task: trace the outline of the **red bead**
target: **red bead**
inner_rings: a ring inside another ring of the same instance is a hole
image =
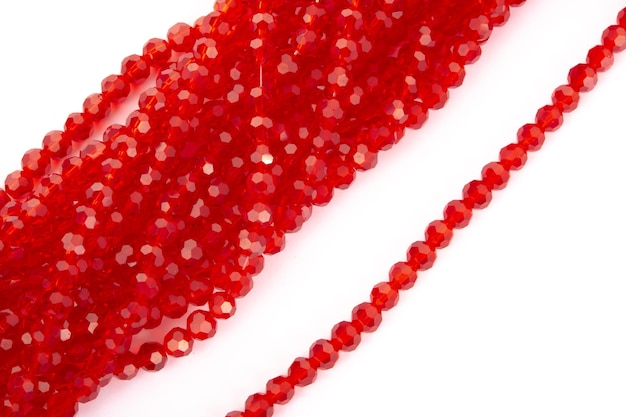
[[[624,8],[618,13],[617,22],[618,25],[626,29],[626,8]]]
[[[14,198],[20,198],[33,189],[33,183],[31,179],[21,171],[15,171],[6,177],[5,184],[5,190],[7,194]]]
[[[127,79],[132,83],[139,83],[145,81],[150,75],[150,67],[145,57],[134,54],[127,57],[122,61],[121,70],[121,75]]]
[[[607,71],[613,65],[614,61],[614,55],[610,49],[602,45],[598,45],[590,49],[588,53],[586,63],[594,70],[600,72]]]
[[[219,292],[212,295],[209,300],[209,308],[214,317],[220,319],[225,319],[230,318],[234,314],[236,309],[235,302],[232,296],[227,293],[223,292]]]
[[[586,64],[578,64],[569,71],[568,77],[568,81],[571,86],[575,90],[579,92],[585,92],[589,91],[593,89],[597,83],[597,74],[595,70],[590,66]]]
[[[352,320],[357,329],[362,332],[374,332],[379,326],[382,321],[382,316],[380,311],[372,303],[362,303],[355,307],[352,312]]]
[[[563,112],[570,112],[576,109],[578,106],[580,96],[578,92],[568,85],[563,85],[554,90],[552,96],[552,100],[553,104]]]
[[[466,185],[463,190],[463,197],[465,202],[470,205],[475,209],[483,209],[487,207],[491,201],[492,197],[491,191],[487,185],[482,181],[474,180],[467,184]]]
[[[310,348],[309,355],[311,362],[317,368],[326,370],[332,368],[335,364],[339,357],[338,351],[331,342],[331,341],[322,339],[315,342]]]
[[[187,329],[193,337],[200,340],[204,340],[213,337],[216,332],[216,321],[208,311],[198,310],[189,315],[187,321]]]
[[[83,106],[83,110],[86,115],[93,120],[98,121],[102,120],[109,115],[111,107],[110,106],[110,102],[107,101],[102,94],[92,94],[84,101]]]
[[[247,417],[273,417],[273,407],[266,396],[262,394],[258,393],[250,396],[246,401],[246,408],[244,414]]]
[[[127,98],[130,93],[130,84],[120,75],[111,75],[102,80],[102,92],[105,100],[115,103],[119,102]]]
[[[312,384],[315,380],[317,375],[317,371],[315,367],[313,367],[309,359],[305,358],[296,358],[289,368],[288,374],[288,378],[290,382],[297,386],[303,387]]]
[[[361,339],[361,335],[358,329],[350,322],[342,321],[334,326],[331,333],[331,342],[339,349],[345,351],[352,351],[356,349],[360,343]]]
[[[164,345],[167,353],[172,356],[176,357],[180,357],[188,355],[191,351],[193,346],[193,340],[190,333],[184,329],[176,327],[169,331],[166,335],[164,339]]]
[[[165,40],[157,38],[152,38],[144,45],[143,49],[143,53],[146,59],[149,64],[154,65],[161,67],[165,66],[171,55],[171,50],[168,44]]]
[[[74,113],[69,115],[69,116],[65,123],[65,130],[70,137],[71,137],[73,141],[83,141],[90,137],[94,130],[93,123],[88,119],[88,115],[81,113]]]
[[[168,42],[171,48],[175,51],[190,51],[195,41],[194,37],[193,30],[190,26],[185,23],[178,23],[171,27],[167,34]]]
[[[371,303],[375,306],[381,310],[385,311],[390,309],[397,305],[399,299],[399,295],[398,290],[392,287],[389,282],[381,282],[375,286],[372,290],[370,295]]]
[[[498,162],[491,162],[484,167],[481,173],[483,183],[485,183],[489,189],[495,190],[499,190],[505,188],[507,184],[510,177],[510,172],[504,168],[502,164]]]
[[[615,53],[623,51],[626,49],[626,28],[620,26],[614,25],[609,27],[602,33],[602,42],[603,46],[607,47]]]
[[[31,176],[40,175],[44,173],[49,166],[50,159],[46,155],[50,155],[38,149],[31,149],[25,153],[22,159],[22,168],[24,175]]]
[[[522,168],[525,164],[527,160],[527,148],[522,144],[511,144],[501,149],[500,154],[500,161],[505,169],[510,170],[518,170]]]
[[[435,220],[428,225],[425,232],[426,244],[433,248],[437,248],[439,249],[444,248],[448,246],[452,238],[453,234],[452,229],[444,222],[440,220]]]
[[[292,399],[295,392],[294,386],[290,380],[286,377],[283,376],[279,376],[270,380],[266,385],[267,398],[268,397],[271,403],[278,404],[286,404]]]
[[[391,267],[389,273],[389,281],[392,286],[400,290],[407,290],[413,287],[417,279],[417,272],[412,266],[407,263],[403,262],[398,262]]]
[[[162,344],[154,342],[149,342],[143,344],[140,348],[137,355],[137,365],[148,371],[157,371],[162,369],[166,365],[167,359],[167,355],[165,347]]]
[[[536,123],[542,130],[547,131],[554,131],[561,127],[563,120],[563,112],[558,106],[552,105],[548,105],[541,108],[537,111],[536,118]]]
[[[472,215],[472,207],[467,205],[464,201],[458,200],[454,200],[449,202],[444,209],[444,221],[449,227],[459,229],[466,227],[470,222]],[[427,269],[431,267],[435,259],[435,253],[432,251],[432,260],[427,268],[418,268],[421,269]],[[418,244],[430,248],[422,242],[418,242],[412,245]],[[409,251],[409,261],[413,257]]]

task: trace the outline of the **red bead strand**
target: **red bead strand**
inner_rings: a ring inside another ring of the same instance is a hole
[[[472,181],[463,188],[463,200],[453,200],[444,208],[444,221],[437,220],[431,223],[426,230],[426,240],[413,243],[407,252],[407,262],[399,262],[391,268],[388,282],[378,284],[372,289],[371,302],[362,303],[354,308],[352,315],[352,322],[340,322],[333,329],[331,343],[335,348],[326,354],[330,355],[341,350],[350,351],[358,347],[358,342],[347,344],[345,338],[346,329],[351,329],[351,341],[357,336],[360,343],[361,333],[376,331],[382,320],[382,312],[394,307],[398,300],[398,290],[408,290],[415,284],[418,270],[425,271],[432,267],[436,258],[436,251],[447,246],[452,237],[452,229],[467,227],[471,218],[471,208],[478,209],[486,207],[491,199],[491,191],[505,188],[512,170],[521,169],[526,161],[527,152],[540,150],[545,138],[544,132],[557,130],[561,124],[546,125],[546,116],[537,114],[542,123],[523,125],[518,132],[518,142],[507,145],[500,151],[500,161],[488,163],[482,170],[482,180]],[[570,84],[559,87],[553,98],[554,103],[548,111],[560,110],[554,114],[559,116],[565,107],[557,106],[558,102],[572,111],[577,107],[572,103],[578,102],[578,92],[588,92],[595,86],[596,74],[594,70],[588,71],[591,67],[581,64],[574,67],[570,72]],[[306,377],[299,373],[306,382],[298,386],[308,385],[314,381],[316,369],[330,369],[335,363],[339,356],[333,356],[326,367],[311,366],[310,361],[315,359],[298,358],[295,363],[307,365]],[[281,393],[285,392],[280,402],[269,400],[266,409],[273,413],[274,405],[287,403],[293,396],[293,387],[288,384],[280,388],[268,383],[268,387]],[[603,44],[615,42],[616,31],[610,28],[603,34]],[[230,412],[227,416],[248,416],[257,415],[249,409],[247,404],[244,412]],[[596,46],[590,50],[589,56],[596,56],[598,49],[604,46]],[[625,9],[620,12],[620,18],[626,24]],[[343,336],[336,338],[337,329],[341,329]],[[286,377],[279,376],[269,381],[281,380]],[[319,340],[313,345],[312,349],[320,344]],[[592,76],[593,82],[585,81]],[[267,398],[276,398],[274,393]],[[626,48],[619,49],[613,49],[618,52]],[[351,348],[344,349],[346,345]]]

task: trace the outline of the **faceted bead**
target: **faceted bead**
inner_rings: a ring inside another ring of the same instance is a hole
[[[303,387],[311,384],[315,381],[317,374],[317,370],[312,365],[309,359],[305,358],[296,358],[289,368],[288,373],[288,378],[290,382],[297,386]]]
[[[470,222],[472,215],[472,208],[467,206],[464,201],[458,200],[454,200],[449,202],[444,209],[444,221],[449,227],[459,229],[466,227]],[[423,250],[423,247],[430,248],[422,242],[417,242],[412,245],[419,245]],[[414,255],[411,254],[411,249],[409,249],[408,257],[410,263],[412,257],[417,256],[419,252]],[[425,263],[430,265],[426,269],[430,268],[435,259],[435,254],[433,251],[432,261]]]
[[[195,41],[193,30],[188,24],[184,23],[177,23],[169,29],[167,35],[168,43],[174,51],[188,51],[192,48]]]
[[[479,43],[471,40],[457,46],[455,51],[461,63],[465,65],[475,63],[479,58],[481,54],[481,48]]]
[[[370,295],[370,299],[372,304],[381,310],[385,311],[390,309],[397,305],[399,299],[399,295],[398,290],[392,287],[389,282],[382,282],[373,287]]]
[[[614,62],[614,55],[610,49],[602,45],[598,45],[590,49],[588,53],[586,62],[592,69],[598,72],[606,71],[611,68]]]
[[[203,305],[208,303],[211,295],[214,289],[213,285],[209,279],[202,277],[196,277],[191,279],[189,283],[189,298],[192,303],[196,305]]]
[[[609,27],[602,33],[602,44],[613,51],[615,53],[623,51],[626,49],[626,28],[620,26],[614,25]]]
[[[198,310],[190,314],[187,319],[187,328],[193,337],[199,340],[204,340],[213,337],[216,332],[216,321],[208,311]]]
[[[345,351],[352,351],[356,349],[360,343],[361,339],[361,335],[357,328],[350,322],[342,321],[334,326],[331,333],[331,342],[337,349]]]
[[[425,232],[426,242],[430,247],[439,249],[444,248],[448,246],[453,235],[452,229],[444,222],[440,220],[435,220],[428,225]]]
[[[568,83],[577,91],[581,92],[585,92],[589,91],[593,89],[597,83],[597,73],[593,68],[586,64],[578,64],[572,68],[569,72],[568,77]]]
[[[130,84],[120,75],[110,75],[103,80],[101,85],[104,98],[112,103],[116,103],[121,101],[128,97],[130,93]]]
[[[563,112],[570,112],[576,109],[578,105],[580,96],[578,92],[568,85],[563,85],[554,90],[552,96],[552,100],[553,104]]]
[[[489,38],[491,34],[492,30],[492,24],[489,19],[485,15],[481,15],[470,20],[469,25],[469,30],[473,31],[472,36],[477,42],[482,43],[486,42]]]
[[[483,209],[487,207],[491,201],[492,197],[491,191],[487,185],[482,181],[475,180],[470,182],[464,187],[463,192],[463,197],[464,201],[468,203],[475,209]]]
[[[69,115],[68,119],[66,120],[64,128],[68,135],[75,141],[83,141],[90,137],[93,132],[94,128],[92,122],[89,120],[87,115],[82,113],[74,113]]]
[[[617,22],[618,25],[626,29],[626,8],[624,8],[618,13]]]
[[[365,302],[355,307],[352,312],[352,319],[355,326],[362,332],[374,332],[379,326],[382,321],[382,316],[380,311],[373,304]]]
[[[292,399],[295,392],[294,386],[287,377],[279,376],[268,381],[266,385],[266,389],[267,395],[271,403],[278,404],[286,404]]]
[[[164,338],[164,344],[166,352],[170,355],[176,357],[180,357],[188,355],[191,351],[193,346],[193,340],[190,333],[184,329],[177,327],[169,331]]]
[[[491,162],[484,167],[481,173],[483,182],[487,185],[487,187],[493,190],[499,190],[505,188],[507,184],[510,177],[510,172],[504,168],[502,164],[498,162]]]
[[[214,317],[221,319],[226,319],[230,317],[234,314],[236,309],[234,300],[232,296],[224,292],[218,292],[213,294],[210,298],[209,302],[209,306],[210,310]]]
[[[134,54],[127,57],[122,61],[121,68],[121,75],[127,79],[132,83],[140,83],[144,81],[149,77],[150,73],[150,67],[145,57]]]
[[[408,263],[402,262],[398,262],[391,267],[389,273],[389,281],[392,286],[401,290],[407,290],[413,287],[417,279],[417,273]]]
[[[107,100],[105,100],[103,94],[92,94],[86,98],[83,104],[83,110],[86,115],[93,120],[98,121],[102,120],[109,115],[111,109],[110,104]]]
[[[22,197],[33,189],[33,181],[26,175],[21,171],[15,171],[6,177],[5,184],[5,190],[7,194],[14,198],[20,198]]]
[[[46,157],[46,153],[45,153],[38,149],[31,149],[25,153],[22,159],[22,169],[25,175],[32,176],[39,175],[44,173],[49,164],[50,159]]]
[[[42,144],[42,148],[50,153],[54,156],[64,156],[66,153],[68,148],[72,141],[66,136],[65,132],[59,131],[50,131],[43,139]]]
[[[157,38],[152,38],[146,42],[143,48],[143,53],[147,60],[148,64],[153,65],[160,67],[164,67],[171,55],[171,50],[168,44],[165,40]]]
[[[246,407],[244,415],[247,417],[273,417],[273,406],[269,401],[266,395],[258,393],[256,394],[250,395],[246,401],[245,407]]]
[[[511,144],[501,149],[500,154],[500,161],[505,169],[510,170],[518,170],[522,168],[525,164],[527,160],[527,152],[526,147],[522,144]]]
[[[537,111],[536,118],[536,123],[542,130],[547,131],[554,131],[558,129],[562,125],[563,121],[563,115],[562,111],[557,106],[553,105],[548,105],[541,108]]]
[[[339,357],[338,352],[330,340],[321,339],[315,342],[314,342],[309,351],[309,358],[316,368],[322,369],[324,370],[332,368],[335,364]]]
[[[141,345],[137,355],[137,365],[148,371],[157,371],[162,369],[166,365],[167,359],[167,353],[165,348],[162,344],[154,342],[148,342]]]

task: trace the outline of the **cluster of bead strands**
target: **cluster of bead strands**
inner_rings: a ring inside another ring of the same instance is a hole
[[[506,22],[510,7],[524,0],[404,1],[337,2],[327,1],[262,2],[218,1],[214,11],[191,26],[180,23],[171,28],[166,39],[151,39],[141,54],[124,58],[120,73],[103,79],[101,92],[87,97],[82,111],[69,116],[63,130],[46,134],[42,148],[27,152],[22,161],[22,170],[9,175],[0,194],[0,387],[6,387],[0,402],[1,416],[73,416],[79,402],[91,401],[112,378],[131,379],[141,369],[153,371],[163,368],[169,356],[187,356],[195,340],[213,337],[217,320],[233,316],[236,299],[250,292],[253,278],[263,267],[264,256],[282,250],[285,233],[297,231],[311,214],[312,206],[328,204],[335,188],[347,188],[358,172],[375,166],[377,152],[388,149],[402,137],[405,128],[419,128],[425,121],[429,110],[443,107],[450,89],[463,83],[464,66],[476,60],[493,27]],[[379,302],[358,307],[354,316],[369,326],[339,325],[335,340],[346,340],[374,327],[380,308]],[[134,89],[140,93],[139,105],[123,125],[106,126],[107,117]],[[308,383],[310,360],[297,360],[290,375],[301,385]],[[340,347],[321,341],[312,350],[315,361]],[[162,329],[163,318],[186,318],[185,327]],[[482,182],[467,191],[472,195],[486,190]],[[382,285],[376,288],[382,300],[390,289]],[[102,138],[95,138],[93,131],[105,127]],[[438,222],[431,233],[448,230]]]
[[[350,352],[358,347],[363,333],[373,333],[382,322],[382,312],[397,306],[400,291],[405,291],[413,287],[418,277],[418,273],[432,268],[439,250],[448,246],[453,236],[453,230],[466,227],[470,222],[473,210],[487,208],[492,198],[492,192],[506,187],[512,170],[519,170],[525,165],[529,152],[538,151],[543,145],[546,133],[559,129],[563,122],[564,113],[571,112],[577,108],[581,94],[594,88],[598,79],[598,73],[608,70],[613,64],[613,55],[626,49],[626,7],[618,14],[618,24],[610,26],[603,32],[601,44],[590,49],[585,62],[572,67],[568,75],[568,83],[560,86],[553,91],[551,103],[538,110],[534,122],[522,126],[517,133],[517,141],[501,149],[498,161],[491,162],[483,167],[480,179],[471,181],[464,186],[461,199],[450,201],[443,210],[443,219],[431,222],[426,228],[424,240],[413,243],[408,249],[405,261],[394,264],[389,271],[389,279],[374,286],[370,295],[370,300],[353,307],[351,320],[337,323],[332,329],[330,338],[317,340],[311,346],[307,357],[296,358],[289,368],[286,376],[277,376],[267,382],[265,392],[253,394],[245,401],[245,411],[232,411],[225,417],[269,417],[273,415],[275,405],[284,405],[293,398],[296,387],[304,387],[314,382],[318,371],[332,368],[338,360],[340,352]]]

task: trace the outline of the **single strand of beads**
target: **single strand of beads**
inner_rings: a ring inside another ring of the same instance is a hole
[[[491,200],[492,191],[500,190],[506,187],[511,171],[521,169],[525,164],[528,152],[538,151],[544,143],[545,133],[557,130],[562,124],[564,113],[571,112],[577,107],[580,93],[591,91],[597,83],[598,72],[609,70],[613,62],[613,54],[626,50],[626,8],[618,14],[618,25],[608,27],[603,34],[601,44],[590,49],[585,63],[577,65],[570,70],[567,84],[556,88],[552,95],[552,103],[540,109],[537,113],[535,122],[522,126],[517,133],[517,141],[502,148],[499,160],[489,163],[483,168],[480,179],[469,182],[463,189],[463,199],[450,201],[444,208],[442,220],[435,220],[425,229],[425,239],[414,243],[408,248],[406,260],[393,265],[389,272],[389,279],[374,286],[370,295],[370,300],[354,307],[350,321],[343,321],[333,326],[330,339],[318,340],[312,344],[308,356],[295,359],[285,376],[278,376],[268,381],[264,392],[255,393],[246,399],[244,411],[230,411],[225,417],[271,417],[274,412],[274,406],[287,404],[293,397],[297,387],[303,387],[314,383],[318,371],[332,368],[338,360],[340,352],[348,352],[354,350],[360,342],[362,334],[374,332],[382,322],[382,313],[392,308],[399,302],[399,292],[413,287],[418,277],[418,272],[430,269],[435,262],[437,250],[447,247],[453,235],[453,230],[464,228],[469,224],[473,210],[486,208]]]

